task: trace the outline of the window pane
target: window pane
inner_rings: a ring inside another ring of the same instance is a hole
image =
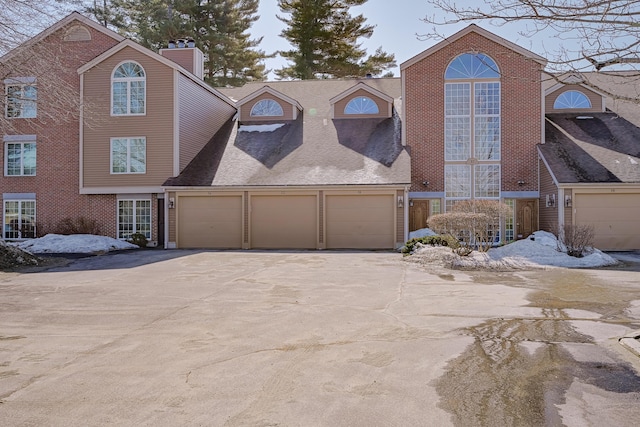
[[[465,53],[455,58],[448,67],[445,73],[445,79],[461,79],[484,78],[497,78],[500,76],[497,64],[489,57],[483,54],[479,54]]]
[[[445,160],[467,160],[470,156],[470,117],[447,117],[445,120]]]
[[[113,82],[113,86],[112,90],[113,96],[113,105],[112,114],[127,114],[127,82]]]
[[[138,138],[130,140],[130,168],[129,172],[134,173],[144,173],[146,170],[146,143],[145,139]]]
[[[466,165],[445,165],[445,193],[447,198],[467,198],[471,197],[471,177],[470,166]]]
[[[591,108],[592,105],[588,97],[581,92],[577,91],[566,91],[557,97],[554,103],[554,109],[560,109],[583,108]]]
[[[4,215],[5,219],[4,226],[4,230],[3,234],[5,239],[17,239],[19,236],[19,201],[5,201],[5,208]]]
[[[134,220],[134,205],[132,200],[119,200],[118,227],[118,238],[125,239],[130,237],[133,232]]]
[[[445,115],[448,116],[454,115],[458,116],[463,115],[461,116],[470,115],[470,84],[466,83],[462,83],[458,84],[445,84]]]
[[[147,239],[151,239],[151,205],[150,200],[143,200],[141,201],[137,201],[136,218],[136,232],[144,234]]]
[[[475,165],[475,196],[482,198],[499,198],[500,194],[500,165]]]
[[[496,82],[497,83],[475,83],[475,115],[500,115],[500,84]]]
[[[500,160],[500,121],[499,117],[475,117],[475,157],[480,160]]]
[[[36,234],[35,201],[21,201],[21,221],[20,238],[35,238]]]
[[[123,173],[127,172],[127,139],[113,139],[111,143],[112,154],[112,173]]]
[[[22,155],[21,144],[7,144],[6,155],[7,156],[6,161],[6,172],[8,176],[15,176],[21,174],[21,161]]]
[[[131,84],[131,96],[130,103],[131,109],[130,114],[141,114],[145,112],[145,81],[132,81]]]
[[[23,155],[22,159],[23,163],[23,175],[36,175],[36,143],[23,143]]]
[[[274,100],[270,99],[264,99],[259,101],[253,106],[249,116],[283,116],[284,114],[283,110],[279,103]]]

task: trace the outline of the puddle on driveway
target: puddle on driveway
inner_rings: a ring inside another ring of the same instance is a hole
[[[621,393],[637,393],[640,399],[640,379],[631,366],[622,362],[600,363],[576,361],[563,344],[586,345],[589,350],[592,338],[577,331],[572,325],[567,309],[584,310],[600,314],[598,321],[603,320],[633,327],[636,320],[625,317],[625,311],[631,301],[640,299],[640,289],[618,288],[601,283],[587,271],[560,269],[556,270],[520,273],[498,277],[482,274],[473,277],[478,284],[498,283],[533,289],[528,296],[531,307],[541,307],[541,317],[533,319],[491,319],[477,326],[461,329],[460,333],[472,336],[475,340],[462,355],[448,363],[445,374],[434,383],[441,398],[439,406],[451,413],[454,424],[458,426],[487,426],[504,425],[533,426],[563,424],[557,407],[565,403],[565,393],[575,379],[610,392]]]

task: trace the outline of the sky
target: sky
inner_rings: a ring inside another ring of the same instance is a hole
[[[428,15],[441,15],[423,0],[370,0],[362,6],[354,7],[350,9],[352,15],[363,14],[367,19],[367,24],[375,25],[373,36],[369,39],[362,39],[362,44],[370,55],[380,46],[385,52],[395,54],[397,67],[391,70],[396,76],[400,76],[399,65],[437,43],[437,40],[419,40],[417,35],[432,32],[434,26],[421,20]],[[259,48],[269,53],[279,50],[286,50],[291,47],[280,34],[285,25],[276,18],[276,14],[284,15],[278,9],[276,0],[261,0],[258,12],[259,20],[252,26],[251,33],[254,38],[264,37]],[[490,31],[540,55],[545,56],[545,52],[555,48],[558,39],[549,34],[539,34],[533,39],[529,39],[517,33],[523,24],[512,24],[499,27],[485,22],[477,24]],[[464,23],[444,26],[437,28],[438,33],[447,37],[470,24]],[[287,63],[284,59],[277,57],[265,61],[267,69],[278,69]],[[477,4],[480,0],[459,0],[458,5],[472,2]],[[269,79],[275,76],[271,73]]]

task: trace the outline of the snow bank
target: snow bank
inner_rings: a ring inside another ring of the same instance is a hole
[[[110,237],[84,234],[70,235],[49,234],[41,238],[33,239],[14,244],[19,248],[34,253],[95,253],[138,248],[138,246],[125,241],[115,239]]]
[[[241,132],[272,132],[285,125],[281,123],[279,124],[256,125],[243,125],[239,126],[238,131]]]
[[[409,233],[409,239],[416,238],[431,236],[438,235],[430,229],[428,228],[424,228],[422,229],[416,230]]]

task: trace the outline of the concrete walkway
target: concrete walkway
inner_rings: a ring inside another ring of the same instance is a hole
[[[0,425],[89,426],[93,425],[334,426],[511,425],[533,425],[563,423],[567,425],[634,425],[640,414],[640,382],[636,374],[637,365],[615,339],[640,327],[640,285],[637,272],[619,271],[571,272],[564,270],[498,274],[442,271],[406,262],[397,253],[303,252],[210,252],[157,250],[117,254],[76,260],[69,266],[36,273],[0,273]],[[583,279],[590,289],[574,292],[556,286]],[[609,293],[597,294],[594,286],[616,278]],[[606,308],[588,298],[605,299]],[[623,379],[626,387],[612,386]],[[601,373],[598,381],[593,380],[593,372]]]

